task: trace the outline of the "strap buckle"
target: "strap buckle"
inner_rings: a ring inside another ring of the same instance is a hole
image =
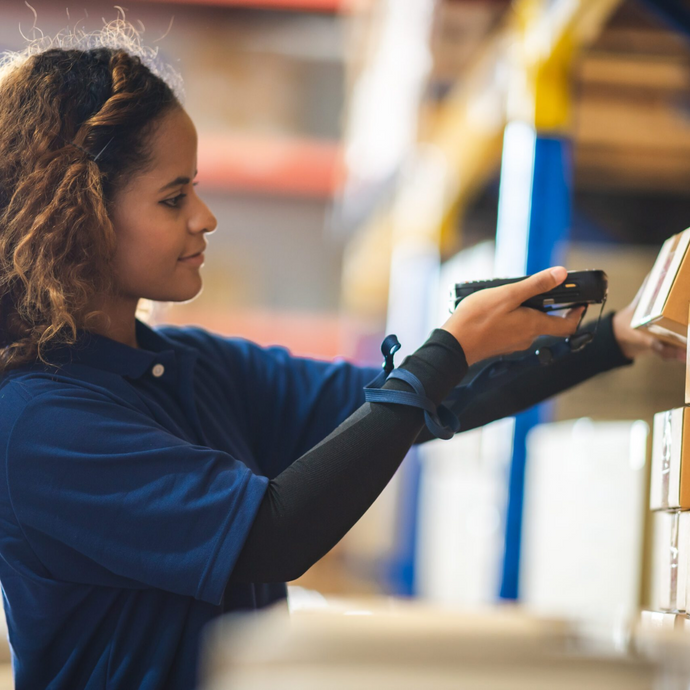
[[[401,347],[399,340],[395,334],[390,334],[383,339],[381,346],[381,350],[384,360],[382,367],[386,375],[390,374],[394,367],[394,355]]]
[[[405,370],[398,369],[394,371],[394,354],[402,347],[395,334],[391,334],[385,337],[380,347],[384,358],[382,367],[383,371],[364,388],[365,400],[372,402],[377,402],[401,404],[419,408],[424,411],[426,426],[436,438],[451,439],[459,429],[459,421],[451,411],[442,404],[436,408],[426,395],[423,386],[417,377]],[[387,378],[397,378],[404,381],[413,388],[414,392],[384,389],[381,388]]]

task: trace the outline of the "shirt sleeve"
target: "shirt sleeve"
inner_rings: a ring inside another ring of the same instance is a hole
[[[252,473],[243,463],[224,452],[186,442],[167,431],[144,413],[101,392],[77,386],[41,394],[29,401],[14,425],[7,445],[7,482],[12,508],[30,546],[52,578],[94,585],[161,589],[219,605],[230,574],[264,494],[268,480]]]
[[[274,478],[294,461],[322,440],[364,403],[364,387],[380,372],[380,368],[361,367],[344,360],[326,361],[292,355],[286,348],[278,346],[263,347],[241,339],[214,335],[214,345],[224,365],[223,375],[233,396],[240,396],[251,444],[261,471],[269,478]]]

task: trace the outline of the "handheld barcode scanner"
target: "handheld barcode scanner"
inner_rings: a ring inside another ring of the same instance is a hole
[[[590,304],[602,304],[594,332],[581,332],[564,339],[553,338],[551,342],[523,351],[490,359],[479,363],[478,370],[470,382],[455,389],[446,402],[453,402],[453,413],[459,414],[466,404],[492,387],[505,385],[510,379],[525,373],[528,369],[547,366],[571,353],[580,351],[594,339],[605,306],[608,290],[608,280],[605,272],[601,270],[571,271],[563,283],[550,291],[536,296],[524,302],[524,306],[546,312],[561,310],[579,306],[586,306],[580,321],[580,326]],[[452,311],[468,296],[479,290],[517,282],[527,278],[523,277],[464,282],[456,284],[452,293]]]
[[[601,270],[587,270],[585,271],[569,271],[564,282],[549,291],[533,297],[523,303],[524,306],[547,312],[605,302],[607,296],[608,280],[605,272]],[[520,282],[530,276],[512,278],[504,278],[456,283],[454,293],[454,308],[466,297],[480,290]]]
[[[586,306],[580,322],[581,323],[590,304],[602,304],[598,320],[601,319],[608,292],[608,281],[606,273],[601,270],[586,270],[584,271],[570,271],[563,283],[549,291],[531,298],[523,303],[524,306],[546,312],[556,311],[581,306]],[[480,290],[519,282],[529,276],[513,278],[502,278],[478,281],[470,281],[456,284],[452,296],[453,306],[451,311],[455,309],[463,299]],[[566,339],[571,351],[579,351],[593,339],[596,332],[596,327],[594,332],[577,333]]]
[[[456,387],[441,405],[435,406],[426,395],[423,385],[415,375],[404,369],[394,369],[393,355],[401,346],[395,335],[388,335],[382,343],[381,349],[384,359],[382,370],[377,377],[364,388],[365,400],[369,402],[382,402],[409,405],[424,410],[426,426],[433,436],[444,439],[450,439],[460,428],[459,416],[471,400],[497,386],[503,386],[510,380],[534,367],[549,365],[566,354],[583,349],[594,337],[594,333],[586,332],[565,339],[553,338],[553,343],[543,339],[537,348],[485,360],[471,367],[465,380],[470,379],[468,383]],[[551,291],[535,296],[524,302],[524,306],[548,312],[583,305],[601,303],[603,309],[607,294],[607,278],[603,271],[568,272],[566,280]],[[479,290],[520,281],[527,277],[463,283],[456,284],[452,310],[456,308],[461,300]],[[413,392],[381,388],[388,378],[402,379],[412,388]],[[595,332],[601,318],[600,313]]]

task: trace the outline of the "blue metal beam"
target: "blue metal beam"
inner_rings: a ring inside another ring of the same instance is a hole
[[[572,208],[572,153],[570,140],[565,138],[537,136],[534,145],[531,186],[531,201],[528,212],[527,236],[514,244],[526,244],[525,273],[530,274],[551,266],[563,263],[565,250],[570,231]],[[507,599],[517,599],[519,595],[519,580],[524,484],[526,461],[526,440],[529,432],[535,425],[549,420],[552,416],[550,406],[545,404],[532,408],[517,416],[513,441],[513,453],[510,470],[503,568],[500,597]],[[521,232],[520,226],[514,226],[511,233],[506,230],[497,234],[497,243],[510,240],[515,243],[515,234]],[[502,184],[501,194],[512,194],[511,190]],[[504,160],[504,167],[509,167],[510,163]],[[497,255],[502,249],[497,246]]]

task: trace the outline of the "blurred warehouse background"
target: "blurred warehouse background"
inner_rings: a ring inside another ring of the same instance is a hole
[[[382,335],[396,331],[406,353],[417,347],[448,312],[450,287],[455,281],[532,272],[557,262],[571,269],[603,268],[610,276],[609,308],[619,309],[632,300],[665,239],[690,225],[690,12],[684,2],[625,0],[132,0],[121,8],[101,1],[0,0],[0,50],[19,50],[28,38],[76,26],[88,32],[125,12],[127,20],[143,29],[142,40],[183,73],[187,110],[199,129],[199,191],[220,221],[209,241],[202,294],[190,303],[154,306],[152,322],[200,325],[220,333],[288,347],[295,354],[378,364]],[[383,496],[343,542],[298,583],[323,592],[393,592],[460,604],[524,597],[555,611],[582,597],[614,612],[651,598],[644,553],[649,547],[645,452],[653,413],[683,405],[683,364],[647,361],[604,375],[523,416],[414,451]],[[600,538],[591,586],[566,580],[595,534]],[[555,558],[560,564],[551,583],[543,580]],[[579,447],[580,465],[567,454]]]

